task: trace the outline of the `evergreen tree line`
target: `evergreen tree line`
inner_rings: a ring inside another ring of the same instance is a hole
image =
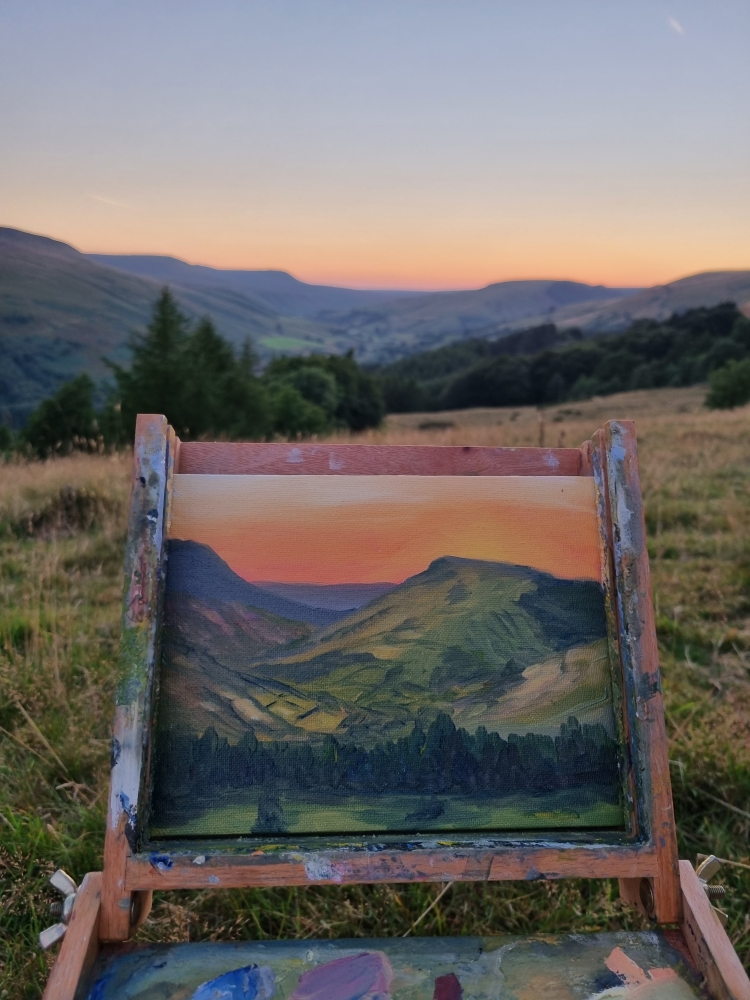
[[[159,736],[154,801],[164,814],[173,816],[182,807],[190,811],[202,802],[214,800],[218,790],[258,787],[262,790],[307,792],[316,791],[343,795],[397,793],[507,795],[517,792],[549,792],[563,788],[597,785],[613,788],[618,776],[618,747],[602,725],[581,725],[573,715],[561,725],[556,738],[531,733],[521,736],[510,734],[507,740],[481,726],[473,735],[456,725],[447,713],[440,713],[425,730],[417,721],[410,735],[367,748],[328,736],[317,742],[259,741],[251,728],[234,745],[210,726],[199,736],[167,732]]]
[[[625,333],[583,339],[580,330],[557,330],[553,323],[496,340],[479,338],[416,355],[376,370],[381,380],[386,406],[391,413],[459,409],[481,406],[542,406],[635,389],[684,386],[710,381],[707,405],[719,408],[738,406],[750,401],[750,319],[743,316],[732,302],[709,308],[694,309],[661,322],[639,319]]]
[[[41,457],[78,449],[98,449],[132,442],[137,413],[163,413],[183,440],[210,438],[257,440],[305,437],[346,428],[357,431],[379,424],[385,411],[378,380],[359,369],[351,352],[343,356],[313,356],[273,359],[260,374],[257,356],[249,338],[238,352],[221,336],[208,316],[193,326],[181,312],[172,294],[165,288],[155,305],[146,333],[130,339],[131,364],[129,368],[107,361],[115,380],[102,407],[96,407],[96,385],[86,373],[64,384],[55,396],[40,403],[16,441],[8,428],[0,429],[0,451],[17,447]]]

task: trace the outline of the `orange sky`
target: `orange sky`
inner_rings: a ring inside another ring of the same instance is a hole
[[[239,575],[250,581],[329,583],[399,582],[423,570],[435,559],[447,555],[524,564],[568,578],[601,578],[593,479],[584,477],[233,476],[176,475],[170,536],[209,544]]]
[[[750,267],[750,72],[750,5],[747,0],[604,3],[589,0],[412,4],[390,0],[153,4],[41,0],[34,3],[0,3],[0,224],[60,239],[86,252],[172,255],[214,267],[288,270],[304,281],[382,288],[465,289],[514,278],[567,279],[612,285],[654,285],[706,270],[743,269]]]

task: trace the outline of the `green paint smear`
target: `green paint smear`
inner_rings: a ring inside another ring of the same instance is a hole
[[[131,705],[146,687],[149,669],[148,654],[150,621],[147,619],[138,625],[123,626],[120,643],[116,692],[116,705]]]

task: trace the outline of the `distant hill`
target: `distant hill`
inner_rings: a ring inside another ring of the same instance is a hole
[[[694,276],[651,289],[615,288],[552,280],[499,282],[477,290],[425,293],[359,290],[307,284],[282,271],[231,271],[192,265],[171,257],[116,255],[84,255],[65,243],[7,228],[0,228],[0,419],[19,425],[30,410],[68,378],[84,370],[99,378],[107,373],[102,357],[127,362],[126,341],[132,332],[146,327],[155,297],[167,282],[190,317],[211,315],[221,333],[236,345],[250,335],[265,358],[280,353],[339,353],[352,349],[360,362],[386,364],[418,352],[478,336],[492,341],[522,329],[555,323],[558,329],[580,327],[586,334],[624,330],[635,317],[660,318],[696,306],[730,300],[750,309],[750,271],[722,272]]]
[[[421,293],[390,290],[363,290],[310,284],[300,281],[287,272],[275,270],[228,270],[189,264],[176,258],[165,256],[88,254],[90,260],[128,273],[173,286],[189,289],[210,288],[225,288],[250,296],[282,315],[312,318],[320,318],[329,313],[368,307],[402,297],[416,296]]]
[[[553,315],[562,309],[612,303],[641,290],[630,288],[609,288],[568,281],[543,280],[500,282],[475,290],[425,293],[381,290],[369,291],[308,285],[281,271],[247,271],[225,270],[187,264],[172,257],[90,255],[91,259],[123,271],[185,288],[222,287],[252,295],[282,314],[312,318],[330,324],[350,341],[359,357],[366,360],[390,359],[467,336],[476,330],[490,335],[527,325],[528,317]]]
[[[569,281],[532,280],[494,283],[482,289],[451,292],[436,292],[383,304],[379,307],[329,317],[354,340],[368,344],[364,359],[384,363],[420,351],[479,334],[486,337],[501,336],[524,327],[554,321],[560,310],[586,305],[612,304],[635,293],[638,289],[595,286]]]
[[[702,307],[712,307],[728,301],[734,302],[741,311],[750,316],[750,270],[737,270],[699,273],[666,284],[644,289],[615,303],[589,304],[582,306],[567,306],[558,311],[553,321],[561,327],[578,327],[584,331],[601,333],[622,332],[638,319],[667,320],[672,314]]]

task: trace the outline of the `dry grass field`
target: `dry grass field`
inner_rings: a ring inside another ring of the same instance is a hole
[[[0,997],[39,998],[50,959],[37,950],[36,935],[49,921],[47,876],[59,865],[78,878],[101,863],[113,677],[117,643],[129,457],[80,457],[42,464],[0,467]],[[641,392],[550,408],[540,417],[536,410],[487,410],[391,417],[384,428],[359,440],[406,444],[578,445],[610,416],[637,420],[667,710],[673,785],[683,858],[710,852],[750,867],[750,408],[727,412],[706,412],[701,388]],[[406,933],[443,887],[434,885],[163,893],[139,937],[164,940],[397,935]],[[642,921],[618,901],[616,882],[569,882],[557,884],[458,884],[449,890],[412,932],[420,934],[496,934],[638,927]],[[726,867],[721,875],[728,888],[729,931],[740,956],[750,965],[749,867]]]

